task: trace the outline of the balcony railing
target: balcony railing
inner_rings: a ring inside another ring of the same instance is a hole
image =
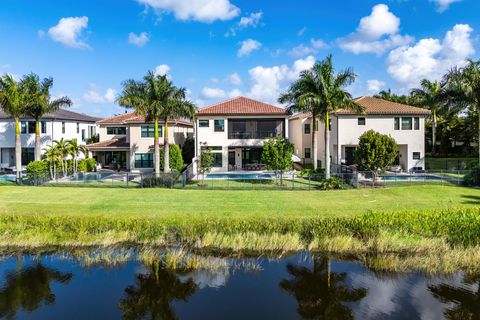
[[[283,136],[283,132],[281,131],[258,131],[250,132],[246,131],[244,132],[229,132],[228,137],[228,139],[266,139],[274,137]]]

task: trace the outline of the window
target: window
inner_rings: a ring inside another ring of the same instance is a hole
[[[328,128],[330,132],[332,129],[331,120],[329,118],[328,124]]]
[[[223,167],[223,154],[222,152],[223,148],[221,147],[215,146],[211,147],[207,146],[208,147],[203,146],[201,149],[203,151],[207,149],[210,149],[213,159],[212,167],[216,167],[215,168],[219,167]]]
[[[65,134],[66,130],[65,128],[66,124],[65,122],[62,122],[62,134]]]
[[[81,133],[81,137],[82,141],[85,141],[86,139],[86,130],[84,129],[82,129]]]
[[[136,153],[135,156],[135,168],[153,168],[153,154],[151,153]]]
[[[395,117],[394,120],[394,130],[400,130],[400,119],[399,117]]]
[[[76,124],[76,129],[78,135],[80,132],[80,125],[78,121]]]
[[[141,137],[144,138],[150,138],[154,137],[154,125],[142,125],[141,128]],[[159,137],[162,137],[163,135],[163,128],[164,127],[160,126],[158,128],[158,133]]]
[[[36,127],[35,125],[35,121],[28,121],[28,133],[31,134],[37,133],[36,132],[35,127]]]
[[[401,129],[404,130],[412,130],[412,118],[410,117],[402,117],[401,125]]]
[[[21,128],[20,131],[21,129],[21,134],[27,134],[28,130],[27,132],[27,123],[26,121],[22,121],[20,124]]]
[[[304,126],[304,134],[310,134],[311,132],[311,125],[309,123],[305,123]]]
[[[224,121],[223,119],[221,120],[214,120],[214,132],[224,132]]]
[[[366,119],[365,117],[362,117],[358,118],[358,125],[361,126],[365,126],[366,124]]]
[[[419,152],[413,152],[413,160],[420,160],[421,158],[421,153]]]
[[[46,125],[46,121],[41,121],[41,132],[42,134],[46,134],[48,132],[46,132],[47,130]]]
[[[27,165],[31,162],[34,161],[35,156],[34,153],[35,148],[22,148],[21,153],[21,157],[22,165]]]
[[[209,127],[209,120],[199,120],[199,127]]]
[[[311,149],[309,148],[305,148],[304,152],[304,156],[306,159],[310,159],[311,157]]]
[[[414,120],[414,130],[420,130],[420,121],[419,117],[415,117]]]
[[[107,127],[107,135],[126,135],[126,127]]]

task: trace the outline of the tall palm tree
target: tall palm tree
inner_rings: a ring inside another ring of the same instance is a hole
[[[21,158],[22,152],[20,134],[20,118],[24,112],[24,108],[27,102],[27,96],[26,91],[22,83],[18,82],[10,75],[4,75],[0,77],[0,108],[2,109],[14,119],[15,123],[15,152],[16,174],[16,180],[18,185],[21,180],[21,171],[22,163]]]
[[[316,123],[317,118],[321,120],[325,123],[325,174],[327,179],[330,178],[330,132],[329,128],[330,120],[330,114],[340,109],[344,109],[353,110],[360,113],[364,110],[354,102],[351,96],[344,88],[354,82],[356,75],[350,68],[337,73],[335,71],[332,60],[332,54],[325,59],[317,63],[309,70],[302,71],[298,80],[291,85],[287,93],[282,94],[279,99],[279,103],[291,103],[290,110],[295,111],[310,112],[312,115],[312,150],[315,170],[317,167],[317,152]]]
[[[134,108],[136,114],[145,117],[146,121],[154,121],[154,133],[155,173],[160,174],[160,152],[158,128],[159,128],[159,120],[164,120],[165,124],[164,137],[164,172],[170,171],[169,160],[168,120],[173,118],[193,116],[195,109],[194,105],[186,100],[186,90],[183,88],[176,88],[166,76],[155,75],[152,71],[149,71],[142,81],[128,80],[123,83],[123,91],[117,101],[119,105],[130,108]]]
[[[57,151],[60,156],[62,167],[63,177],[67,176],[68,172],[68,167],[67,158],[69,154],[69,147],[70,143],[69,141],[64,139],[64,138],[59,139],[61,140],[54,140],[54,147]]]
[[[22,81],[27,91],[28,99],[28,103],[25,107],[25,115],[32,117],[35,121],[35,161],[41,160],[40,119],[46,114],[55,111],[61,108],[72,106],[72,102],[67,96],[52,100],[51,98],[50,91],[53,85],[53,78],[46,78],[41,81],[38,75],[31,73],[23,78]]]
[[[73,162],[73,172],[75,173],[77,172],[78,164],[78,157],[81,152],[86,158],[88,155],[88,151],[86,147],[78,144],[77,139],[73,139],[68,141],[67,152],[72,156]]]
[[[445,77],[450,95],[455,96],[458,105],[454,105],[457,109],[460,108],[468,109],[470,114],[477,118],[477,128],[479,151],[478,149],[479,164],[480,166],[480,61],[469,60],[466,66],[462,68],[454,68]]]
[[[438,114],[442,112],[445,108],[445,95],[444,84],[440,83],[436,80],[432,82],[427,79],[423,79],[421,82],[421,87],[412,90],[411,93],[412,97],[415,101],[415,104],[428,109],[432,112],[432,154],[435,155],[436,153],[436,140],[437,118]]]

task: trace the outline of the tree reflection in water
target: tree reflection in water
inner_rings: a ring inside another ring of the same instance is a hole
[[[345,284],[346,273],[336,273],[330,271],[330,262],[328,258],[320,257],[313,257],[313,270],[305,267],[292,265],[292,264],[287,265],[287,271],[294,278],[290,279],[283,279],[280,283],[280,287],[295,297],[298,304],[297,310],[300,316],[305,319],[353,319],[352,313],[349,307],[344,304],[344,302],[350,302],[359,301],[367,295],[367,290],[363,288],[359,289],[349,289],[347,284]]]
[[[17,272],[7,273],[5,285],[0,291],[0,317],[4,317],[8,319],[13,319],[20,308],[28,312],[32,312],[38,308],[44,303],[49,304],[55,303],[55,296],[51,290],[51,281],[67,284],[74,276],[70,273],[62,273],[55,269],[44,266],[39,262],[32,266],[27,267]]]
[[[480,275],[468,276],[467,274],[462,282],[466,285],[471,285],[470,290],[467,286],[457,287],[447,284],[442,284],[434,286],[429,286],[429,289],[433,296],[443,303],[455,304],[454,306],[444,311],[444,314],[447,319],[457,320],[480,319]]]
[[[119,302],[119,307],[123,312],[123,319],[177,319],[176,314],[170,303],[175,300],[180,301],[187,301],[187,298],[194,294],[197,290],[197,286],[191,278],[182,282],[178,277],[175,271],[168,270],[158,264],[154,264],[149,266],[147,273],[137,274],[135,284],[128,287],[125,290],[126,297]]]

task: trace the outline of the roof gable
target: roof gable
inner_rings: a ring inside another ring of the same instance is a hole
[[[221,102],[198,110],[197,114],[200,116],[217,115],[285,115],[285,116],[289,114],[287,110],[283,108],[277,107],[272,105],[248,98],[244,97],[237,97],[232,99]]]
[[[365,96],[354,99],[356,103],[364,108],[366,114],[375,115],[426,115],[431,114],[429,110],[408,105],[389,101],[383,99]],[[349,110],[344,109],[340,109],[334,114],[356,114],[356,112]]]

